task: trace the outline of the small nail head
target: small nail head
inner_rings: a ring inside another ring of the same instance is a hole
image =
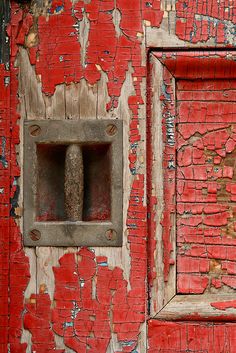
[[[118,130],[116,125],[112,124],[109,124],[106,128],[106,132],[109,136],[113,136],[117,133],[117,129]]]
[[[106,231],[105,235],[107,239],[108,240],[110,241],[115,240],[115,239],[117,235],[116,231],[114,229],[110,229]]]
[[[39,230],[35,229],[34,229],[29,232],[30,238],[34,241],[36,241],[40,239],[41,237],[41,232]]]
[[[29,128],[29,132],[31,136],[37,136],[41,133],[41,129],[39,125],[33,124],[35,125],[30,125]]]

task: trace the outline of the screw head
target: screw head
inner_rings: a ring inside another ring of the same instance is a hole
[[[31,136],[37,136],[41,133],[41,129],[40,126],[39,126],[35,124],[34,125],[30,125],[29,128],[29,132]]]
[[[41,232],[38,230],[36,229],[34,229],[29,232],[30,238],[34,241],[38,241],[41,237]]]
[[[108,240],[110,241],[115,240],[116,236],[117,236],[117,232],[113,229],[110,229],[106,231],[105,235],[107,239]]]
[[[106,133],[110,136],[114,136],[117,132],[118,131],[117,126],[113,124],[109,124],[106,128]]]

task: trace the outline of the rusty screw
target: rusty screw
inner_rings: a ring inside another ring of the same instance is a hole
[[[29,132],[31,136],[37,136],[41,133],[41,129],[40,126],[36,125],[32,125],[30,126],[29,127]]]
[[[107,240],[112,241],[110,240],[115,240],[117,234],[115,230],[111,229],[110,229],[106,231],[105,235],[107,239]]]
[[[118,129],[117,129],[116,125],[112,124],[109,124],[106,128],[106,133],[110,136],[114,136],[116,134]]]
[[[29,234],[32,240],[34,241],[38,241],[41,237],[41,232],[39,230],[35,229],[34,229],[30,231]]]

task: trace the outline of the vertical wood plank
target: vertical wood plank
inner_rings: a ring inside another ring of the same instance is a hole
[[[65,119],[66,115],[65,93],[65,84],[61,84],[57,86],[56,87],[54,94],[51,96],[44,95],[44,100],[46,108],[46,119],[50,119],[61,120]]]
[[[65,115],[66,119],[78,120],[80,117],[80,84],[78,83],[70,83],[72,84],[66,86],[65,89]]]
[[[8,0],[1,0],[0,5],[0,63],[7,64],[9,63],[9,57],[10,51],[9,44],[9,40],[7,36],[6,30],[8,23],[10,19],[10,1]]]
[[[92,85],[88,84],[86,80],[82,79],[80,82],[80,97],[79,95],[80,103],[80,119],[96,119],[97,115],[97,84]]]
[[[46,115],[46,111],[44,99],[42,91],[42,87],[41,83],[37,77],[35,71],[34,67],[30,64],[29,57],[26,49],[20,48],[18,57],[17,61],[17,65],[19,68],[19,96],[21,104],[20,105],[20,112],[23,119],[27,119],[31,120],[36,119],[43,119]]]
[[[36,250],[36,255],[37,257],[36,262],[36,266],[37,270],[36,277],[37,288],[36,292],[47,292],[52,300],[53,300],[54,290],[55,286],[53,270],[53,266],[58,266],[59,253],[58,248],[50,247],[37,247]]]

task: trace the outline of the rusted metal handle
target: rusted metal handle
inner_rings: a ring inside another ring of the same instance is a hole
[[[65,181],[64,185],[65,203],[65,211],[67,219],[71,221],[82,221],[83,205],[84,183],[83,156],[82,153],[82,148],[77,144],[72,144],[67,147],[65,159]]]

